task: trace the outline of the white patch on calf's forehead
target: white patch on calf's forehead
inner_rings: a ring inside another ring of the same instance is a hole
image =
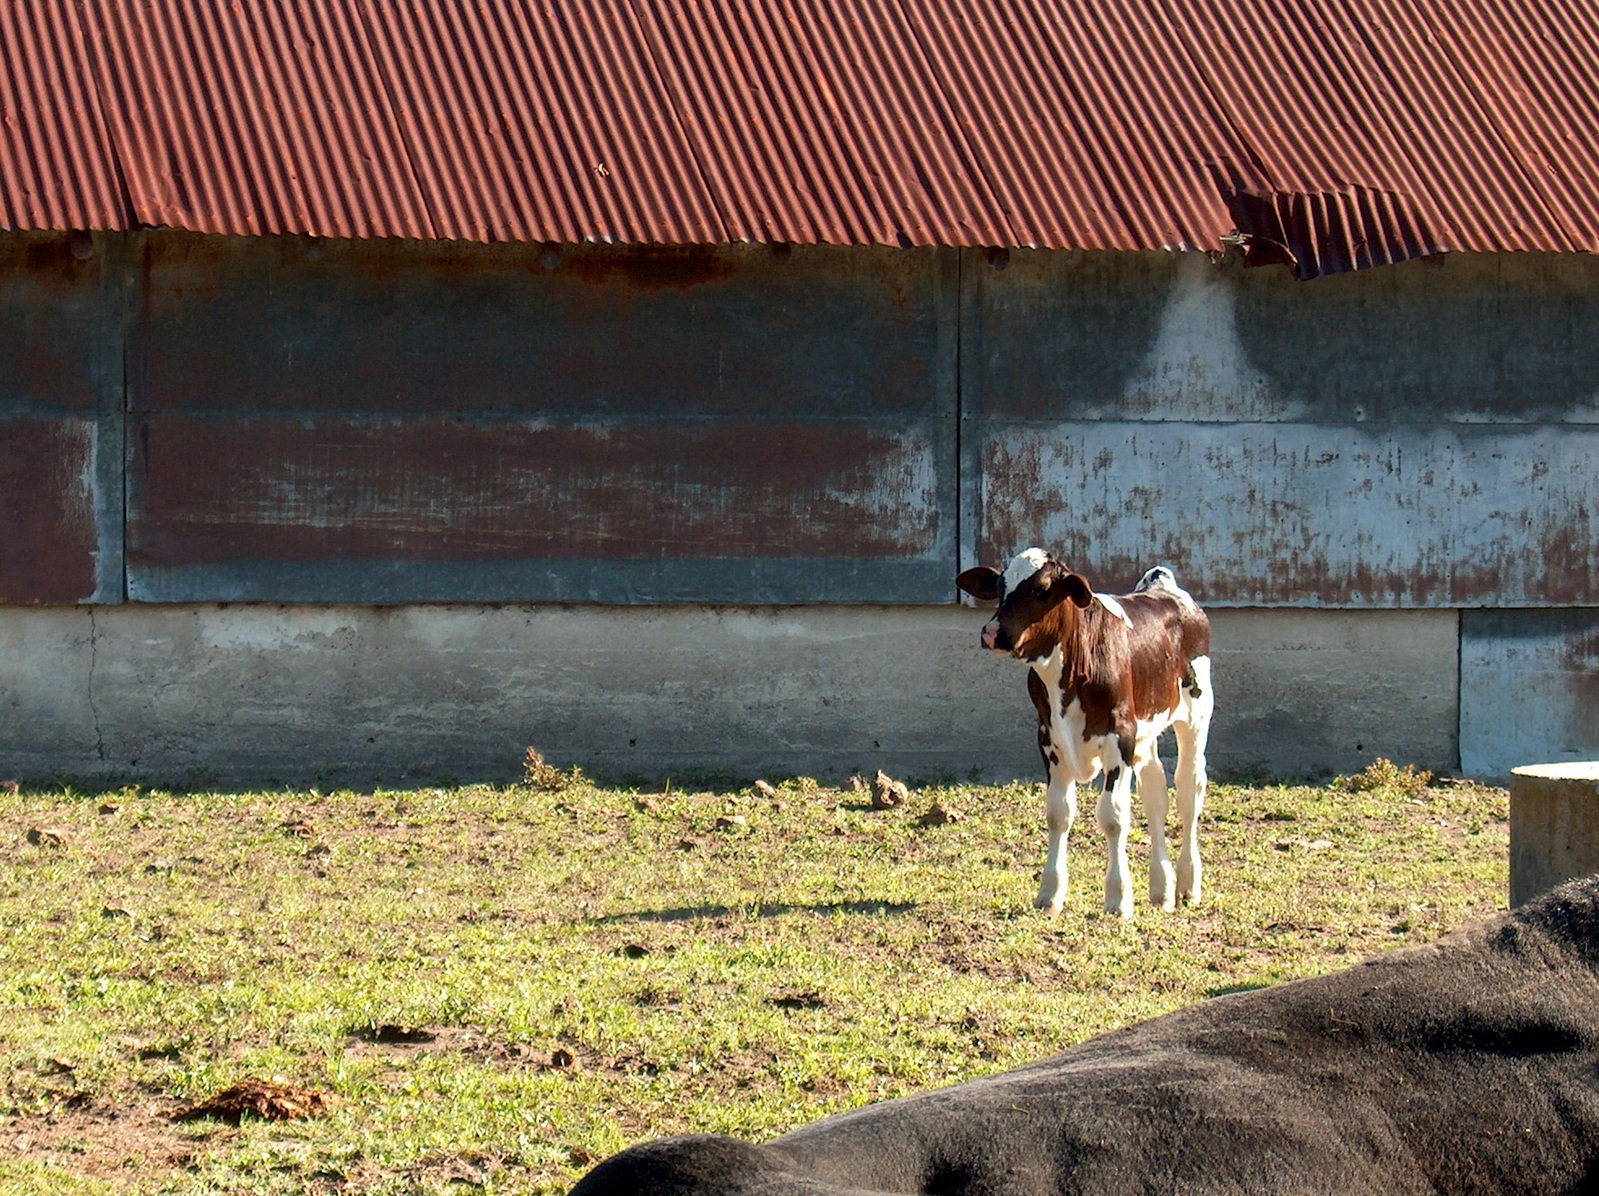
[[[1132,621],[1125,609],[1117,599],[1099,592],[1095,590],[1093,597],[1113,615],[1130,627],[1132,626]]]
[[[1022,551],[1011,561],[1004,574],[1004,585],[1006,594],[1013,591],[1048,562],[1048,555],[1041,549],[1033,547]]]

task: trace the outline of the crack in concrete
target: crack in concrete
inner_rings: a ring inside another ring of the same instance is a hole
[[[87,694],[88,703],[93,720],[96,742],[96,753],[99,760],[104,761],[105,756],[104,740],[99,711],[95,699],[95,682],[98,647],[98,631],[95,610],[91,607],[88,611],[90,627],[90,661],[88,677]]]

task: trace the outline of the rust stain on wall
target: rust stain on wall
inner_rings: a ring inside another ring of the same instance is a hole
[[[738,270],[734,260],[710,246],[669,247],[664,246],[631,247],[626,253],[558,255],[556,267],[558,271],[589,283],[618,281],[640,290],[687,289],[731,278]]]
[[[73,603],[91,599],[96,588],[95,565],[97,545],[92,479],[94,466],[94,425],[75,419],[51,420],[0,418],[0,602],[33,603]]]
[[[939,527],[933,447],[924,434],[847,424],[737,422],[709,428],[471,424],[434,420],[358,423],[326,418],[303,421],[225,421],[159,416],[139,418],[129,534],[130,561],[166,567],[228,564],[241,560],[483,560],[537,558],[925,557],[935,546]]]
[[[1207,600],[1228,605],[1368,606],[1599,605],[1599,550],[1587,514],[1599,497],[1599,480],[1588,465],[1599,450],[1599,432],[1573,428],[1422,427],[1334,428],[1303,424],[1201,425],[1102,422],[1051,427],[990,425],[981,456],[981,523],[975,541],[980,557],[993,563],[1032,543],[1054,551],[1112,590],[1130,586],[1150,564],[1165,563]]]

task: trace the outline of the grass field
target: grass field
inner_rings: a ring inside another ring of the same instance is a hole
[[[1041,796],[1034,786],[914,788],[905,807],[875,812],[862,795],[790,779],[776,791],[522,786],[365,793],[0,793],[0,1124],[0,1192],[562,1192],[593,1161],[641,1137],[701,1129],[763,1137],[856,1105],[1013,1067],[1112,1028],[1229,992],[1324,972],[1376,952],[1425,941],[1505,904],[1506,793],[1465,783],[1423,787],[1402,771],[1374,769],[1354,783],[1306,787],[1213,785],[1205,821],[1206,904],[1166,916],[1140,905],[1131,925],[1099,914],[1104,858],[1089,799],[1073,841],[1071,893],[1063,916],[1049,920],[1031,908],[1043,847]],[[249,1076],[279,1080],[337,1098],[327,1116],[301,1120],[174,1120],[173,1113]],[[920,822],[935,803],[959,817],[939,826]],[[1145,837],[1134,835],[1141,898]]]

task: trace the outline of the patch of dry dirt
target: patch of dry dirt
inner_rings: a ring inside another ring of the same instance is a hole
[[[190,1166],[196,1152],[197,1141],[171,1120],[176,1107],[170,1102],[152,1102],[129,1108],[103,1107],[91,1101],[38,1116],[20,1116],[0,1124],[0,1149],[15,1157],[54,1166],[65,1172],[92,1179],[137,1181],[141,1187]]]

